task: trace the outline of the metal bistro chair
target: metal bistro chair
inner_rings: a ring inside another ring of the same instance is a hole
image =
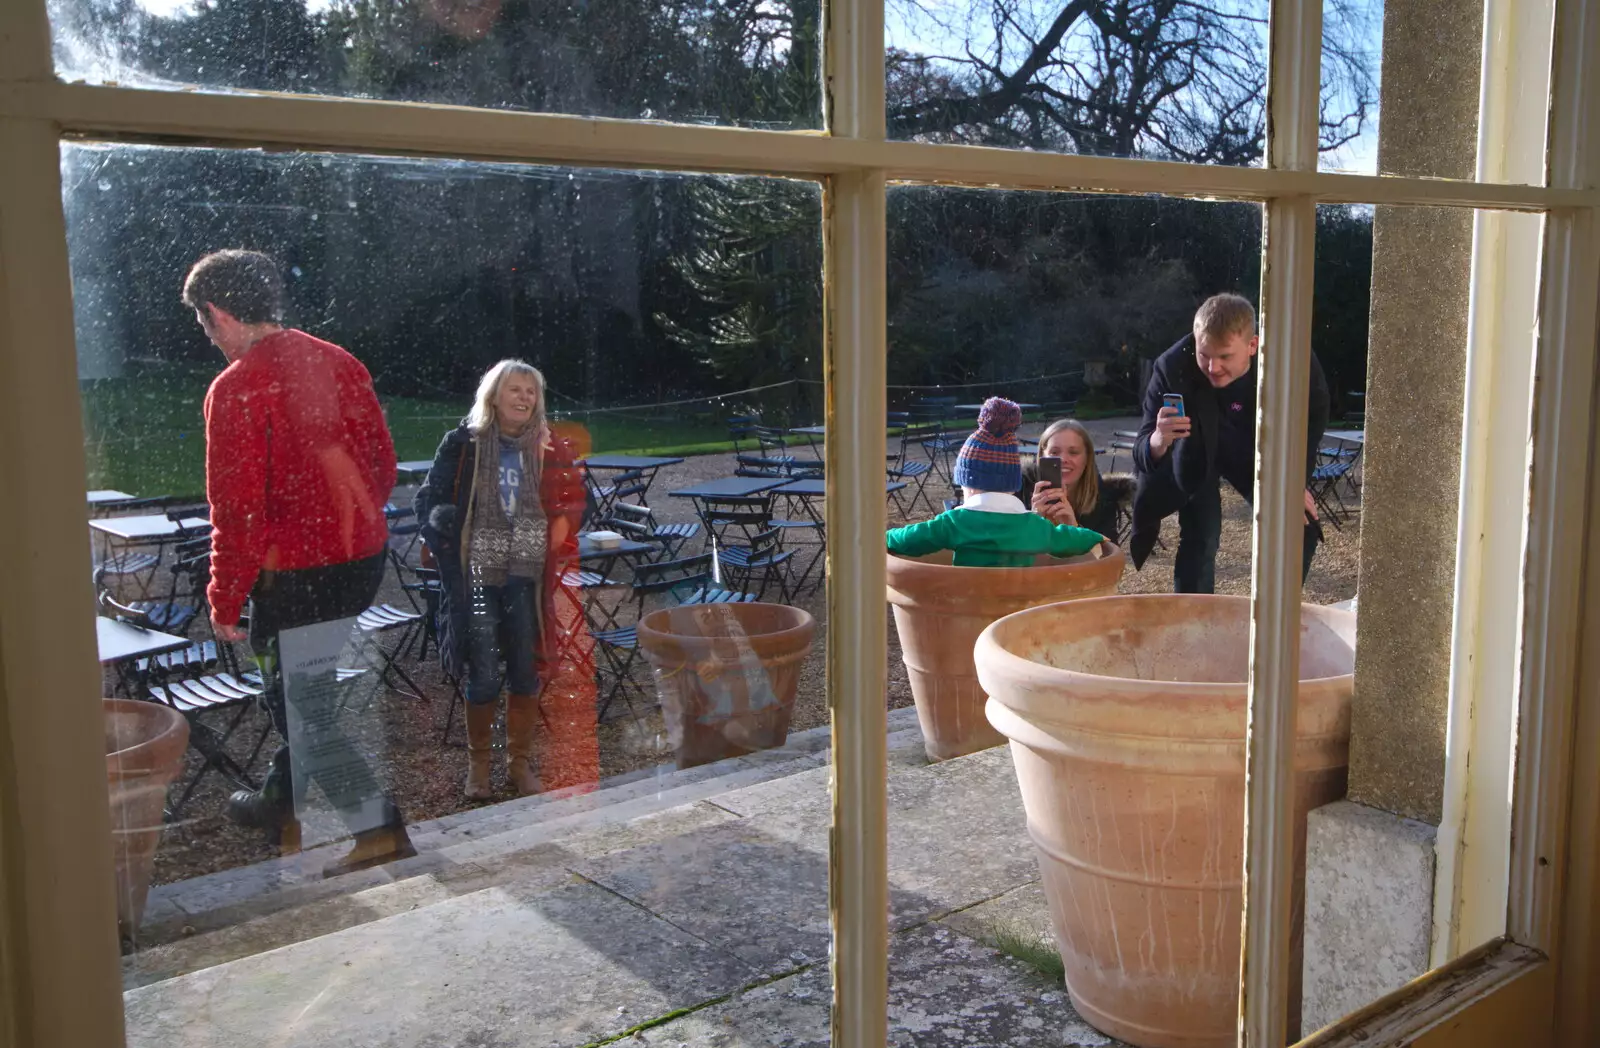
[[[242,765],[229,754],[229,742],[264,693],[258,674],[242,673],[232,646],[212,638],[173,652],[138,660],[134,670],[150,699],[179,711],[190,725],[190,746],[202,757],[202,765],[189,777],[177,802],[167,808],[168,817],[175,819],[208,773],[219,774],[239,789],[255,789],[257,785],[249,773],[272,729],[270,719],[263,716],[264,725]],[[149,629],[152,624],[142,611],[118,603],[101,588],[99,600],[103,613]],[[232,711],[220,727],[209,722],[208,718],[224,711]]]
[[[912,424],[904,427],[901,433],[899,458],[887,467],[888,477],[907,484],[905,489],[892,493],[892,497],[904,515],[910,516],[919,500],[926,501],[931,510],[934,506],[933,497],[926,492],[926,485],[930,477],[939,474],[931,453],[926,457],[917,457],[912,447],[926,447],[926,440],[942,435],[942,427]]]
[[[653,509],[647,506],[618,502],[613,505],[613,515],[603,522],[605,526],[637,541],[656,543],[662,547],[656,560],[666,560],[677,556],[688,541],[701,533],[701,523],[695,522],[657,524]]]
[[[815,456],[800,457],[792,453],[787,434],[782,430],[769,427],[758,427],[756,433],[763,457],[786,462],[786,474],[794,478],[821,477],[824,467],[823,462]]]
[[[726,575],[736,580],[738,590],[750,591],[758,573],[760,580],[756,600],[764,599],[767,588],[774,582],[778,584],[781,603],[789,602],[788,572],[794,553],[781,547],[781,530],[772,527],[769,499],[761,496],[709,498],[702,500],[702,515],[711,543],[713,577],[718,584],[724,584]]]
[[[133,580],[142,598],[147,597],[162,559],[165,544],[157,544],[155,551],[132,548],[115,549],[108,540],[104,547],[104,553],[99,566],[110,577],[125,577]],[[149,512],[166,512],[182,500],[172,496],[156,496],[132,499],[120,502],[115,507],[115,516],[136,515]]]
[[[1346,479],[1353,466],[1352,460],[1340,460],[1316,465],[1312,472],[1309,485],[1312,495],[1324,518],[1334,525],[1337,530],[1342,530],[1342,518],[1353,515],[1338,492],[1339,484]]]
[[[755,595],[714,586],[709,570],[713,561],[712,553],[704,553],[682,559],[635,566],[630,596],[636,611],[633,624],[592,631],[592,635],[605,663],[600,675],[605,692],[596,717],[602,721],[619,693],[636,717],[630,690],[647,699],[649,695],[632,676],[638,657],[637,623],[644,616],[648,599],[659,595],[668,598],[667,606],[707,604],[746,603],[755,600]]]
[[[209,580],[210,536],[202,536],[175,544],[173,559],[168,569],[170,583],[160,594],[150,594],[147,587],[147,598],[129,602],[129,607],[141,614],[150,627],[163,632],[186,636],[191,625],[205,607],[205,592]],[[104,576],[111,574],[103,565],[96,573],[97,586],[103,585]]]

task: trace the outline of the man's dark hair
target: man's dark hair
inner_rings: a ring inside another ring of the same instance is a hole
[[[284,315],[284,285],[277,265],[271,257],[260,252],[238,249],[216,251],[201,258],[190,269],[184,283],[182,297],[184,304],[196,310],[208,302],[244,323],[281,323]]]

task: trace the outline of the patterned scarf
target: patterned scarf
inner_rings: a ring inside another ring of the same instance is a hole
[[[542,420],[536,417],[521,436],[514,438],[524,467],[516,514],[508,519],[501,501],[499,484],[500,436],[496,429],[475,436],[476,455],[475,474],[463,532],[463,546],[467,553],[466,574],[471,585],[503,586],[509,576],[541,581],[548,547],[548,523],[540,499],[542,451],[536,443]]]

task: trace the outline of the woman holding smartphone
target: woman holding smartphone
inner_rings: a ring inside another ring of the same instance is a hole
[[[1093,530],[1115,541],[1117,533],[1117,502],[1131,494],[1132,484],[1126,478],[1114,477],[1109,480],[1101,476],[1096,465],[1093,441],[1086,428],[1074,419],[1060,419],[1048,425],[1040,436],[1037,457],[1023,469],[1023,486],[1016,495],[1036,513],[1057,524],[1075,525]],[[1054,483],[1055,478],[1043,475],[1053,470],[1040,467],[1043,459],[1059,460],[1060,466],[1059,484]]]

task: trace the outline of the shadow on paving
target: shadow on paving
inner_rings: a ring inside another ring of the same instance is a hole
[[[622,1044],[750,1046],[826,1044],[828,1018],[828,768],[820,768],[720,794],[693,818],[678,808],[666,836],[641,826],[631,845],[599,852],[543,847],[462,883],[444,883],[400,912],[130,991],[125,997],[131,1048],[289,1048],[300,1045],[322,1048],[572,1048],[617,1039]],[[1059,986],[939,920],[1034,881],[1036,872],[1007,751],[998,749],[933,766],[896,765],[889,780],[893,1044],[1109,1044],[1082,1025]]]

